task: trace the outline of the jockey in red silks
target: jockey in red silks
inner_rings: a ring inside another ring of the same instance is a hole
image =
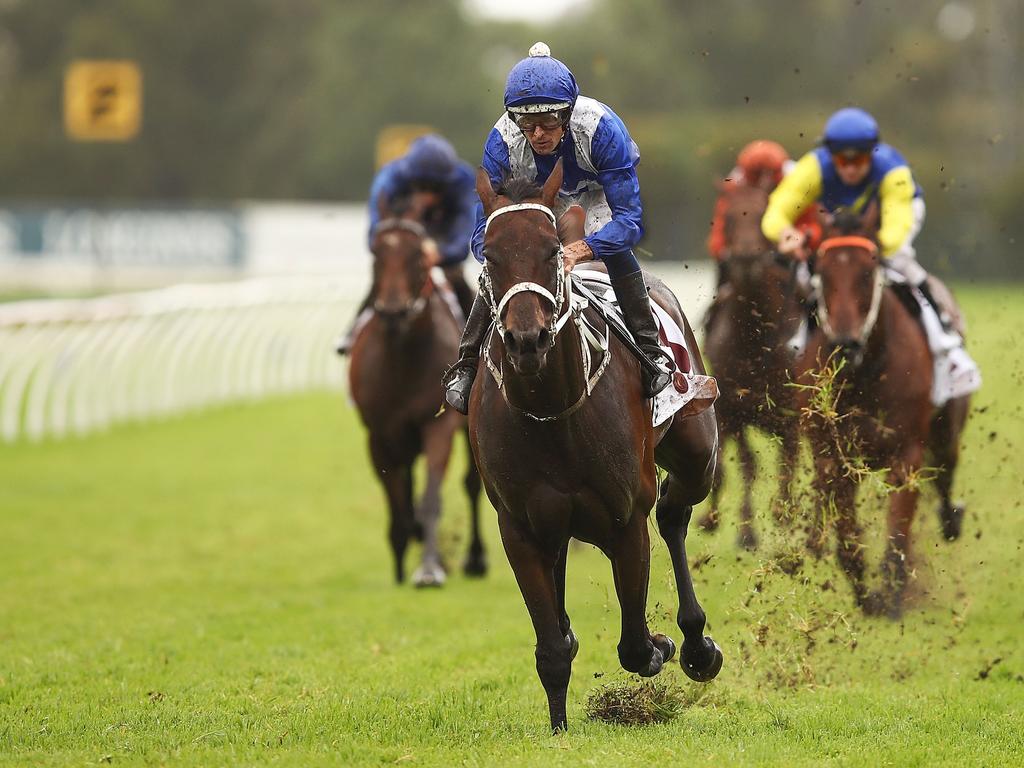
[[[570,205],[580,205],[586,213],[585,238],[564,247],[565,268],[596,257],[605,264],[625,323],[644,354],[662,369],[656,373],[642,365],[644,395],[652,397],[670,384],[674,364],[658,344],[658,332],[641,268],[632,249],[643,236],[642,207],[636,170],[641,154],[623,122],[606,104],[580,95],[576,80],[566,65],[551,56],[548,46],[539,42],[531,48],[529,56],[516,64],[509,73],[504,94],[505,111],[486,139],[482,164],[495,188],[508,178],[526,178],[543,185],[561,159],[564,174],[555,213],[559,214]],[[487,302],[478,296],[466,324],[458,360],[444,377],[446,404],[465,414],[477,371],[480,349],[492,320]],[[482,263],[485,222],[482,206],[478,206],[477,223],[471,247],[476,258]]]
[[[951,326],[949,319],[935,300],[927,281],[928,273],[917,261],[913,241],[921,229],[925,216],[925,203],[922,191],[903,156],[893,147],[880,141],[878,124],[870,114],[860,108],[844,108],[833,114],[827,121],[821,145],[801,158],[772,194],[762,222],[762,230],[768,239],[778,243],[779,253],[805,255],[806,235],[793,224],[808,206],[818,203],[831,213],[841,209],[861,213],[873,202],[877,202],[881,216],[877,237],[889,282],[907,284],[920,307],[920,319],[935,362],[932,400],[937,403],[975,391],[980,385],[980,375],[976,364],[963,348],[963,339]]]
[[[728,189],[737,186],[756,186],[770,193],[775,189],[794,165],[786,150],[776,142],[768,140],[754,140],[745,146],[738,155],[736,165],[724,181],[721,194],[716,202],[707,244],[708,251],[718,266],[718,287],[721,288],[726,281],[724,262],[728,255],[726,248],[725,215],[728,204]],[[816,210],[812,205],[799,219],[796,225],[807,234],[809,239],[816,241],[820,238],[820,226],[817,221]]]
[[[372,244],[382,205],[388,210],[401,210],[413,195],[420,194],[431,200],[423,225],[430,238],[428,246],[434,250],[437,262],[455,293],[463,313],[468,313],[473,299],[473,292],[463,277],[463,265],[469,253],[469,246],[475,224],[475,207],[477,203],[474,168],[459,158],[451,144],[438,134],[428,134],[414,139],[405,154],[382,167],[372,182],[368,206],[370,222],[368,240]],[[367,316],[370,296],[363,301],[352,328],[338,341],[337,352],[347,354]]]

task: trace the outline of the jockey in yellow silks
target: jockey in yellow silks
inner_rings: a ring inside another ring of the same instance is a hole
[[[803,156],[770,196],[768,206],[762,220],[762,229],[766,237],[777,244],[780,254],[796,254],[802,250],[806,235],[793,224],[809,206],[818,204],[831,213],[841,208],[861,214],[873,200],[879,204],[880,224],[877,237],[888,277],[893,282],[909,284],[921,308],[921,319],[935,362],[935,380],[932,399],[938,404],[975,390],[980,386],[980,376],[976,365],[963,348],[963,339],[954,331],[933,297],[927,281],[928,273],[917,261],[913,243],[925,219],[925,204],[922,191],[903,156],[894,148],[880,141],[878,125],[871,115],[859,108],[844,108],[832,115],[826,123],[822,145]]]

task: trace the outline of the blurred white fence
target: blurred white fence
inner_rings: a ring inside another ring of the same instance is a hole
[[[216,404],[317,389],[341,389],[344,385],[345,367],[333,351],[333,341],[347,321],[366,278],[354,282],[341,276],[295,278],[266,278],[226,284],[182,285],[150,291],[83,300],[48,300],[0,304],[0,438],[6,441],[84,434],[123,421],[151,419]]]
[[[214,405],[315,390],[344,390],[347,368],[334,352],[334,340],[348,324],[369,280],[369,256],[362,262],[350,257],[347,268],[329,275],[254,278],[233,283],[185,284],[143,292],[116,294],[93,299],[24,301],[0,304],[0,439],[8,442],[82,435],[122,422],[148,420]],[[714,285],[707,265],[655,264],[649,266],[675,290],[694,325],[698,325]],[[475,274],[475,262],[466,268]]]

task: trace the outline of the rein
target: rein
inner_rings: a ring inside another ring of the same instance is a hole
[[[878,319],[885,283],[885,273],[882,265],[878,264],[874,270],[871,302],[857,341],[858,345],[863,347],[873,331]],[[875,256],[878,252],[878,246],[868,238],[857,236],[844,236],[826,239],[819,248],[818,253],[819,258],[834,249],[844,247],[862,248]],[[836,334],[830,323],[827,306],[822,293],[822,282],[820,274],[815,274],[810,277],[816,300],[816,312],[820,327],[828,340],[834,343],[836,339]]]
[[[515,405],[509,401],[504,385],[503,370],[494,364],[488,351],[483,354],[486,365],[509,408],[536,422],[550,422],[566,418],[577,411],[585,402],[610,361],[609,331],[606,327],[604,338],[600,338],[598,329],[591,327],[583,313],[589,301],[573,294],[573,277],[565,274],[563,249],[560,243],[557,255],[554,293],[538,283],[524,281],[511,286],[498,301],[495,296],[486,261],[480,275],[481,286],[492,316],[493,328],[502,338],[507,330],[502,321],[502,315],[512,297],[522,293],[535,293],[550,303],[554,309],[548,328],[553,349],[556,337],[571,318],[578,329],[583,363],[585,384],[579,398],[568,407],[553,415],[539,415]],[[496,210],[488,216],[484,230],[485,234],[494,219],[504,214],[527,210],[535,210],[544,213],[553,226],[557,226],[557,220],[552,210],[546,206],[534,203],[516,203]],[[592,371],[591,347],[601,353],[602,358],[596,370]]]

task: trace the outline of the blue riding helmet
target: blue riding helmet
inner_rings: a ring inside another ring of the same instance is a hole
[[[504,105],[509,112],[521,114],[528,113],[548,112],[571,108],[579,95],[579,88],[573,75],[566,65],[551,56],[549,46],[539,42],[530,49],[529,56],[516,64],[508,75],[504,96]]]
[[[454,148],[447,140],[436,134],[428,134],[416,138],[411,144],[406,154],[398,160],[400,176],[412,180],[445,183],[452,179],[458,168],[459,160]]]
[[[831,153],[836,153],[845,150],[871,151],[879,142],[879,128],[874,118],[863,109],[850,107],[842,109],[834,113],[827,121],[824,132],[823,143]]]

